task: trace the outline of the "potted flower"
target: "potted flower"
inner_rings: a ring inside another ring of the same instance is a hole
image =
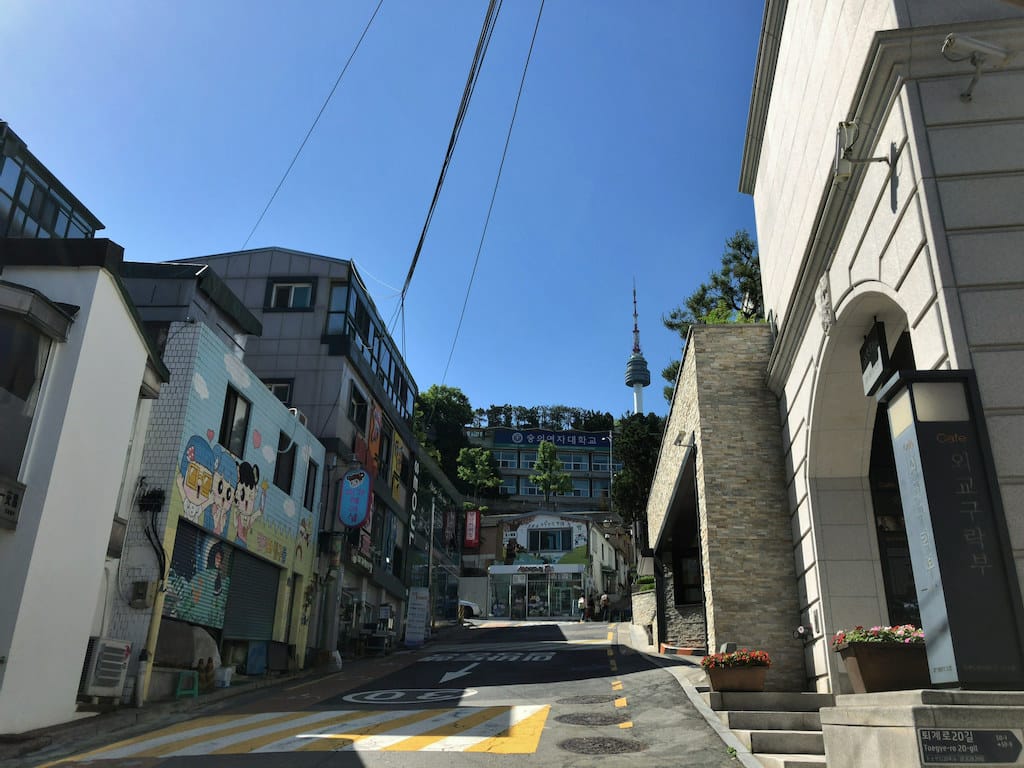
[[[930,677],[923,630],[910,624],[894,626],[876,626],[869,628],[861,626],[837,632],[832,639],[832,647],[843,659],[854,692],[859,693],[926,688],[930,686]]]
[[[736,651],[711,654],[702,658],[701,665],[708,675],[711,686],[714,691],[763,691],[766,676],[771,660],[768,653],[762,650],[750,650],[745,648]]]

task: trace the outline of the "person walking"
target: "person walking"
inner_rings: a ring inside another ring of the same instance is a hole
[[[610,605],[608,595],[605,593],[600,596],[600,620],[606,622],[610,621]]]
[[[577,604],[579,612],[579,622],[583,622],[585,620],[586,612],[586,602],[585,597],[581,594],[578,599]]]
[[[590,621],[594,620],[595,602],[592,595],[587,597],[587,605],[586,620]]]

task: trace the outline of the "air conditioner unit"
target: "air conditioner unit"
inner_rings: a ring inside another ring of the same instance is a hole
[[[79,692],[84,696],[120,698],[126,679],[131,652],[131,641],[100,637],[90,637],[86,658],[86,663]]]
[[[289,411],[303,426],[307,426],[307,417],[299,409],[295,408],[290,408]]]

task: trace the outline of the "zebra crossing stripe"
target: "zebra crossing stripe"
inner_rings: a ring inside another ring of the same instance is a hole
[[[323,713],[329,716],[328,720],[318,722],[316,729],[297,733],[293,730],[285,735],[277,732],[235,744],[220,751],[216,754],[224,754],[256,752],[267,753],[293,751],[302,745],[308,743],[307,739],[323,732],[327,732],[343,724],[359,721],[376,722],[394,714],[393,711],[382,711],[358,711],[338,712],[334,711]]]
[[[417,710],[398,718],[390,717],[367,728],[361,728],[355,732],[338,734],[328,733],[318,734],[311,743],[298,747],[295,751],[307,752],[326,751],[336,751],[350,748],[357,742],[362,741],[386,731],[404,727],[437,716],[438,710]],[[439,710],[445,712],[450,712],[454,710]]]
[[[515,722],[507,730],[496,736],[482,741],[465,749],[466,752],[485,752],[495,754],[522,754],[535,752],[549,711],[551,706],[542,706],[533,714],[520,721]]]
[[[508,717],[496,722],[492,720],[467,729],[463,734],[448,737],[417,750],[427,752],[484,751],[496,753],[519,754],[534,753],[550,707],[538,705],[508,707]],[[516,730],[517,726],[525,720],[539,715],[539,729]]]
[[[449,737],[457,735],[464,735],[476,726],[494,719],[505,713],[510,713],[510,708],[506,706],[496,706],[481,709],[468,717],[464,717],[421,734],[406,738],[394,744],[384,747],[382,751],[418,751],[426,748]]]

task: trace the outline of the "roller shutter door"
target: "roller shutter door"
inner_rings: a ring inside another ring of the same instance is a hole
[[[274,566],[237,549],[233,557],[231,575],[231,588],[226,607],[223,630],[223,638],[228,639],[255,640],[268,640],[272,638],[280,571]]]

